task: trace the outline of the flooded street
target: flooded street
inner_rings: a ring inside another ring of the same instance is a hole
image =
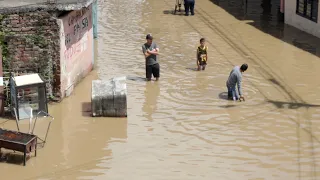
[[[277,4],[273,5],[271,10],[263,15],[262,10],[253,11],[250,7],[259,8],[262,1],[256,1],[246,7],[237,1],[197,0],[195,7],[195,16],[172,15],[175,0],[100,0],[99,5],[99,22],[98,31],[96,69],[78,85],[73,94],[58,104],[50,106],[49,112],[55,117],[46,146],[38,151],[37,157],[30,157],[25,167],[21,166],[22,156],[18,153],[6,156],[10,159],[0,163],[0,173],[5,179],[48,180],[92,179],[97,180],[113,179],[118,180],[128,179],[137,180],[263,180],[320,180],[320,82],[318,78],[320,70],[320,40],[312,36],[278,22],[270,13],[276,14]],[[92,79],[106,79],[124,75],[128,77],[127,83],[128,93],[128,118],[90,118],[91,84]],[[160,81],[145,82],[145,64],[141,48],[147,33],[152,33],[154,40],[160,47],[159,59],[161,70]],[[237,102],[227,101],[226,82],[232,67],[246,63],[250,66],[243,76],[243,90],[246,102]],[[209,48],[208,65],[205,71],[196,71],[195,53],[201,37],[205,37]],[[16,129],[15,122],[0,120],[0,128]]]

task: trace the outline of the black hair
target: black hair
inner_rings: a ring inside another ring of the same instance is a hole
[[[148,39],[152,40],[153,38],[154,37],[150,34],[147,34],[146,37],[146,39]]]
[[[246,71],[248,69],[248,65],[246,64],[242,64],[240,68],[242,71]]]
[[[206,40],[204,39],[206,38],[201,38],[200,41],[200,43]]]

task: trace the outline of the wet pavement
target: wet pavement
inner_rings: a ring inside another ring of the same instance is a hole
[[[242,12],[243,5],[227,1],[218,3],[210,0],[196,0],[195,16],[172,15],[175,0],[105,0],[99,2],[99,26],[97,68],[79,84],[72,95],[59,104],[50,106],[50,112],[55,118],[45,147],[39,150],[36,158],[30,158],[25,167],[21,166],[21,155],[5,153],[0,164],[0,172],[6,179],[98,179],[186,179],[211,179],[226,180],[230,179],[245,180],[251,179],[294,180],[320,180],[320,83],[317,79],[320,68],[319,49],[319,39],[276,21],[275,9],[271,10],[270,19],[260,18],[262,10]],[[91,79],[106,79],[124,75],[128,76],[128,118],[90,118],[90,97]],[[152,33],[155,41],[160,47],[161,78],[159,82],[145,82],[144,58],[141,51],[147,33]],[[248,62],[249,68],[244,74],[243,87],[245,102],[227,102],[225,82],[233,66]],[[205,37],[209,46],[208,65],[205,71],[196,72],[195,51],[201,37]],[[6,122],[2,120],[0,126],[4,128],[15,129],[14,121]],[[43,134],[46,120],[39,125],[39,134]],[[256,1],[251,6],[247,7],[259,7],[262,1]]]

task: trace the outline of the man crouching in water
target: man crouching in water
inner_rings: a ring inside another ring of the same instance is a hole
[[[231,100],[238,100],[243,101],[245,100],[242,91],[242,84],[241,86],[242,80],[242,73],[246,71],[248,69],[248,65],[246,64],[242,64],[241,67],[237,66],[234,67],[230,73],[229,77],[226,83],[226,84],[228,91],[228,99]],[[238,88],[238,93],[237,93],[236,88],[236,84]],[[240,99],[238,95],[238,94],[239,92],[240,97]]]
[[[151,81],[152,75],[156,78],[156,81],[158,81],[160,76],[160,67],[158,61],[159,49],[156,43],[154,41],[153,43],[153,38],[150,33],[146,37],[147,42],[142,46],[142,50],[146,60],[146,77],[147,81]]]

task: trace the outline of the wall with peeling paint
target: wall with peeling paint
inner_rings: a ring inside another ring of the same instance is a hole
[[[92,70],[93,64],[93,41],[92,4],[88,8],[84,8],[81,10],[76,11],[72,11],[66,15],[59,18],[60,22],[60,61],[61,77],[60,75],[61,83],[61,97],[69,96],[73,90],[76,84]]]

